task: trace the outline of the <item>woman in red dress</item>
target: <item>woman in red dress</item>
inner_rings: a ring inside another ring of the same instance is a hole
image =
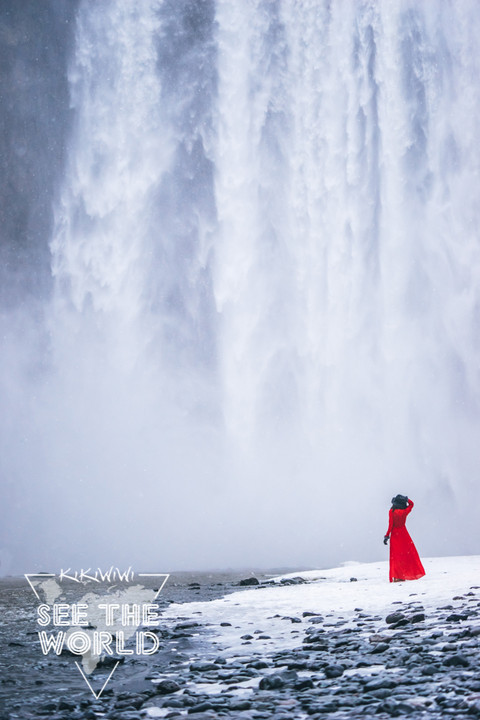
[[[414,507],[413,501],[402,495],[398,495],[392,499],[392,506],[389,512],[389,524],[387,532],[384,538],[384,545],[390,540],[390,563],[389,578],[390,582],[418,579],[426,574],[419,557],[418,553],[405,525],[407,516]]]

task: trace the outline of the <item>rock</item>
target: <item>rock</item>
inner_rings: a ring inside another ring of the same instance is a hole
[[[198,662],[193,662],[190,666],[190,670],[194,672],[207,672],[211,670],[219,670],[218,666],[215,663],[209,662],[196,661]]]
[[[386,616],[385,621],[388,624],[395,624],[401,621],[406,620],[406,618],[404,614],[400,612],[394,612]]]
[[[308,713],[315,718],[315,714],[318,713],[325,714],[329,713],[333,713],[337,711],[339,707],[338,701],[331,699],[319,703],[318,701],[312,704],[308,709]]]
[[[249,634],[248,634],[241,636],[241,639],[244,640],[249,640],[253,639],[253,636]]]
[[[195,621],[186,621],[188,622],[184,622],[177,624],[174,628],[174,632],[176,632],[195,629],[199,627],[199,623]]]
[[[295,685],[295,689],[297,690],[301,690],[310,689],[314,687],[314,684],[311,678],[303,678],[298,681]]]
[[[374,644],[388,642],[390,641],[390,637],[388,637],[384,635],[378,634],[374,634],[369,637],[369,642]]]
[[[391,689],[381,688],[381,689],[370,691],[370,694],[374,697],[381,700],[385,699],[391,696]]]
[[[280,580],[280,584],[285,585],[292,585],[303,584],[307,582],[303,577],[297,576],[298,577],[290,578],[284,578]]]
[[[412,705],[403,701],[399,702],[393,699],[389,699],[391,700],[386,700],[378,706],[377,712],[385,712],[391,715],[396,716],[403,714],[409,714],[415,711],[417,709]]]
[[[468,660],[464,655],[460,654],[454,654],[456,655],[451,655],[446,658],[443,662],[444,665],[449,666],[457,666],[466,667],[470,664]]]
[[[432,664],[424,666],[421,669],[421,674],[424,675],[428,676],[432,676],[437,673],[440,669],[440,666],[434,665],[435,664]]]
[[[256,660],[252,662],[251,661],[250,666],[253,668],[259,670],[259,669],[263,669],[269,667],[268,663],[263,660]]]
[[[345,669],[343,665],[334,664],[330,664],[324,667],[325,676],[328,678],[335,678],[339,677],[343,674]]]
[[[44,711],[51,711],[55,710],[57,706],[55,702],[53,701],[47,701],[41,705],[41,709]]]
[[[200,703],[199,703],[187,709],[189,714],[194,713],[203,713],[206,711],[215,709],[211,702],[205,701]]]
[[[425,620],[425,614],[420,612],[413,615],[409,618],[412,623],[415,623],[420,622]]]
[[[250,709],[252,705],[251,701],[244,699],[233,699],[228,706],[228,710],[238,711],[242,711]]]
[[[379,676],[368,681],[364,686],[364,688],[367,692],[372,690],[387,689],[392,688],[396,686],[396,682],[387,677],[383,676]]]
[[[356,582],[359,580],[355,577],[351,577],[350,580],[350,582]]]
[[[277,689],[296,682],[298,678],[297,673],[293,670],[287,670],[280,673],[277,673],[263,677],[259,683],[259,689],[266,690]]]
[[[63,696],[61,696],[58,701],[57,705],[57,709],[60,710],[71,710],[75,709],[76,705],[76,703]]]
[[[238,582],[239,587],[240,586],[256,586],[260,584],[259,580],[255,577],[251,577],[249,578],[243,579]]]
[[[370,654],[377,654],[382,653],[389,649],[389,644],[384,642],[379,642],[370,650]]]
[[[176,692],[181,689],[180,685],[176,682],[170,679],[166,679],[159,682],[155,684],[156,693],[162,695],[170,694]]]
[[[261,679],[259,683],[259,689],[263,690],[267,690],[276,689],[284,686],[285,682],[284,681],[279,674],[272,674]]]

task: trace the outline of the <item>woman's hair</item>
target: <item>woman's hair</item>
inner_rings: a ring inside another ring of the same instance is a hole
[[[392,508],[393,510],[398,509],[406,509],[408,505],[408,496],[405,496],[398,494],[396,496],[392,498]]]

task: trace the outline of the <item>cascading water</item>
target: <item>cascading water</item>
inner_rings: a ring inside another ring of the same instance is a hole
[[[480,418],[480,251],[476,181],[480,167],[476,120],[480,106],[479,10],[475,2],[266,1],[82,0],[77,14],[75,47],[69,74],[74,119],[51,247],[54,292],[44,304],[49,345],[42,368],[28,377],[18,370],[13,427],[31,438],[28,462],[18,460],[18,444],[4,450],[4,464],[22,492],[31,487],[28,526],[44,534],[45,548],[16,550],[15,564],[129,562],[161,569],[256,564],[315,564],[379,557],[389,498],[398,491],[413,495],[419,506],[415,536],[424,555],[475,551],[478,535],[475,516]],[[442,514],[450,514],[451,526],[438,537]]]

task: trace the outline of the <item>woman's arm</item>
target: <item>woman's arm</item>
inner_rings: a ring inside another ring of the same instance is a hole
[[[393,526],[393,511],[391,508],[389,511],[389,523],[387,531],[384,537],[388,539],[391,533]]]
[[[406,510],[406,514],[409,514],[413,508],[414,506],[414,502],[410,499],[408,499],[407,502],[408,502],[408,506]]]

